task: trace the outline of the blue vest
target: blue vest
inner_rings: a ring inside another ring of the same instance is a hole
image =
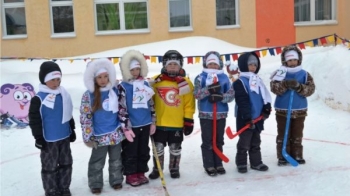
[[[255,93],[257,92],[253,92],[250,90],[249,79],[249,78],[244,77],[240,77],[238,78],[242,81],[249,96],[251,109],[251,113],[252,119],[254,119],[260,116],[264,103],[261,93],[260,88],[259,89],[259,94]],[[236,109],[238,108],[236,107],[235,107]]]
[[[123,82],[120,84],[125,90],[125,95],[127,110],[128,116],[129,114],[129,119],[131,123],[132,127],[139,127],[151,124],[152,122],[152,117],[150,107],[148,102],[147,106],[148,104],[148,108],[136,108],[136,109],[132,107],[133,93],[133,85],[129,83],[125,82]],[[147,82],[144,82],[145,85],[149,86]]]
[[[225,74],[218,74],[218,80],[221,85],[221,93],[225,93],[230,89],[231,85],[229,80]],[[213,112],[213,104],[208,101],[209,97],[209,96],[203,99],[199,100],[199,107],[202,112]],[[228,111],[228,103],[218,102],[216,103],[217,107],[217,113],[227,113]],[[202,88],[206,86],[206,80],[208,75],[206,72],[202,72],[200,75],[201,79],[201,86]]]
[[[94,134],[95,136],[99,136],[106,135],[106,134],[114,132],[120,125],[120,123],[118,117],[118,113],[113,113],[112,111],[108,111],[109,107],[109,96],[108,98],[109,91],[102,91],[101,94],[101,98],[102,108],[99,109],[93,113],[93,118]],[[92,108],[92,105],[94,101],[94,96],[91,92],[90,95],[91,102],[90,103]],[[117,94],[117,89],[113,87],[114,92]]]
[[[291,92],[291,90],[287,90],[285,93],[279,96],[276,96],[275,104],[274,105],[275,109],[286,110],[288,110],[289,100]],[[308,104],[307,103],[307,99],[297,93],[294,93],[292,106],[292,110],[300,110],[307,109]],[[307,79],[307,73],[305,70],[301,70],[295,73],[287,73],[285,79],[296,79],[299,83],[304,84],[306,83]]]
[[[66,138],[70,136],[71,130],[70,126],[68,121],[63,124],[62,125],[63,109],[63,102],[61,94],[57,94],[55,99],[54,108],[52,109],[42,104],[44,99],[49,95],[49,93],[39,92],[38,91],[37,95],[41,100],[41,106],[40,110],[42,122],[43,131],[43,135],[46,141],[51,142],[55,142]]]

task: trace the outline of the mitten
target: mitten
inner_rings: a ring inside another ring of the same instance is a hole
[[[70,135],[70,142],[74,142],[76,139],[76,134],[74,130],[72,130],[72,133]]]
[[[215,82],[217,83],[214,83],[210,85],[207,86],[207,88],[210,94],[219,93],[221,90],[221,86],[219,82]]]
[[[208,97],[210,98],[208,99],[210,103],[214,103],[219,102],[223,100],[223,95],[221,94],[212,94]]]
[[[37,137],[35,141],[35,147],[41,150],[44,150],[46,147],[46,143],[45,139],[41,136],[39,137]]]
[[[249,125],[249,129],[255,129],[255,125],[253,121],[254,120],[247,120],[246,123],[247,124]]]
[[[150,135],[153,135],[155,133],[156,129],[156,125],[155,124],[151,124],[150,129]]]
[[[183,132],[185,136],[186,136],[190,135],[193,131],[194,120],[193,119],[189,119],[185,118],[184,121],[184,125]]]
[[[282,82],[284,85],[286,87],[293,90],[298,91],[300,90],[300,83],[295,79],[291,79],[289,80],[285,80]]]
[[[268,103],[264,105],[262,109],[261,115],[263,116],[263,120],[266,120],[269,116],[271,112],[271,105],[272,104]]]
[[[132,139],[136,137],[135,136],[134,132],[130,129],[124,129],[124,134],[126,138],[129,142],[133,142],[134,140]]]

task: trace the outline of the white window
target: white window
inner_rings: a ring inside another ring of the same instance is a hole
[[[189,0],[169,0],[169,25],[170,31],[185,31],[192,30],[192,26],[191,9],[191,1]]]
[[[2,0],[2,16],[1,14],[2,22],[3,38],[5,39],[20,38],[26,38],[27,36],[26,24],[25,7],[24,0]]]
[[[238,0],[216,0],[216,23],[217,27],[222,28],[233,27],[238,25]]]
[[[296,24],[322,24],[335,23],[336,21],[336,0],[294,0],[294,20]]]
[[[68,37],[75,36],[74,23],[73,3],[72,0],[51,0],[50,3],[51,24],[51,26],[52,37]]]
[[[95,27],[97,34],[135,33],[149,32],[148,17],[148,7],[147,0],[95,0],[95,4],[94,8],[95,14]]]

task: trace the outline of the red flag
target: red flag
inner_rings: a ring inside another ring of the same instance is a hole
[[[260,59],[260,51],[255,51],[255,53]]]
[[[305,49],[305,44],[303,43],[299,43],[298,46],[300,49]]]
[[[150,57],[146,55],[144,55],[145,59],[148,60],[150,59]]]
[[[282,52],[281,47],[277,47],[276,49],[275,47],[276,53],[277,55],[281,53]]]
[[[190,64],[190,63],[193,64],[193,57],[187,57],[187,63]]]
[[[325,44],[327,44],[327,42],[325,38],[326,37],[322,37],[321,39],[320,37],[320,41],[322,45]]]
[[[238,60],[238,54],[232,54],[232,58],[234,61]]]

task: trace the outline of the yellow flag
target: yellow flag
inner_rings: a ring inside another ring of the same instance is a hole
[[[305,42],[305,44],[311,47],[314,47],[313,41],[307,41],[309,42]]]
[[[334,43],[335,42],[334,37],[334,35],[332,35],[327,37],[326,36],[326,40],[329,42],[327,43]]]
[[[200,63],[201,57],[195,57],[195,63]]]
[[[342,44],[343,42],[341,41],[343,40],[338,37],[337,40],[337,44]]]
[[[262,50],[261,52],[263,57],[265,57],[267,53],[267,50]]]
[[[69,60],[71,64],[74,60],[75,59],[69,59]]]
[[[151,63],[157,63],[157,57],[153,56],[149,57],[151,58]]]
[[[113,64],[117,64],[119,62],[119,58],[118,57],[116,58],[112,58],[112,60]]]

